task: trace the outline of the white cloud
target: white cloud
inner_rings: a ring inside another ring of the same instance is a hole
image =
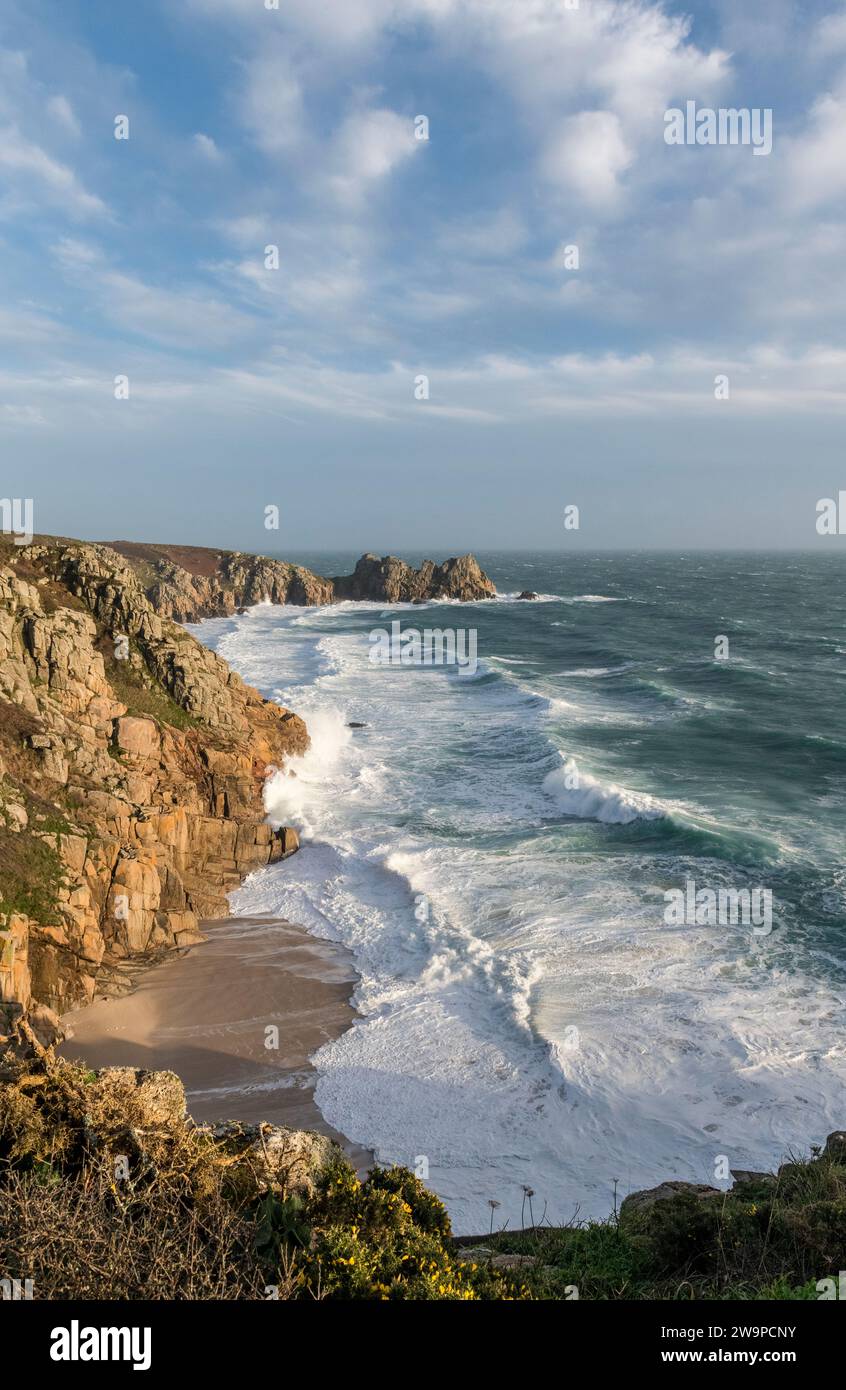
[[[44,425],[46,422],[43,413],[39,408],[24,404],[2,403],[0,407],[0,424],[11,426],[22,426],[27,427]]]
[[[585,111],[566,119],[551,136],[541,157],[541,170],[549,182],[579,196],[592,208],[603,209],[613,205],[620,191],[620,176],[631,166],[634,156],[624,140],[620,120],[614,113],[606,111]]]
[[[348,116],[335,137],[332,147],[330,185],[342,200],[354,201],[367,195],[371,186],[388,175],[401,163],[412,156],[425,143],[415,140],[413,121],[387,109],[365,109],[354,111]]]
[[[288,54],[277,45],[271,44],[245,66],[245,86],[242,99],[242,116],[256,143],[264,152],[272,155],[291,151],[301,144],[304,133],[303,95],[301,85]]]
[[[193,143],[196,150],[203,158],[212,163],[218,163],[222,159],[222,155],[213,138],[202,132],[197,132],[193,137]]]
[[[621,188],[620,173],[661,153],[655,135],[666,107],[693,95],[702,103],[719,89],[730,73],[729,56],[719,48],[704,50],[691,41],[692,21],[648,0],[588,0],[574,11],[564,0],[322,0],[286,0],[279,11],[266,11],[254,0],[210,0],[216,14],[236,19],[258,51],[248,65],[243,116],[261,148],[270,154],[301,151],[314,168],[324,152],[306,126],[301,79],[315,92],[339,79],[354,83],[366,64],[385,55],[396,35],[426,33],[427,41],[454,60],[456,55],[500,84],[535,144],[541,170],[578,191],[583,188],[598,205],[611,203]],[[590,142],[587,152],[569,159],[559,143],[563,123],[581,113]],[[336,188],[346,197],[367,177],[368,153],[366,148],[346,179],[336,171]],[[389,132],[374,130],[370,156],[376,166],[396,149]],[[593,148],[602,165],[592,178],[586,166]]]
[[[52,341],[64,332],[61,324],[37,310],[26,306],[20,307],[0,307],[0,341],[18,344],[43,344],[48,341]]]
[[[846,142],[846,95],[828,93],[816,101],[809,115],[806,132],[784,141],[784,198],[797,209],[807,210],[841,198],[846,191],[846,162],[843,155]]]
[[[493,214],[453,221],[445,225],[438,238],[439,244],[451,253],[474,259],[500,258],[513,255],[524,246],[528,238],[528,231],[522,216],[518,211],[505,205]]]
[[[830,56],[836,53],[842,53],[846,48],[846,8],[838,12],[825,16],[818,25],[812,41],[812,50],[819,56]]]
[[[80,126],[71,104],[64,95],[59,94],[50,98],[47,104],[47,109],[50,115],[68,132],[75,137],[80,136]]]
[[[204,287],[186,288],[183,283],[179,288],[152,286],[139,277],[114,268],[97,248],[71,239],[63,239],[55,249],[57,262],[64,267],[73,281],[84,286],[96,301],[102,313],[125,330],[147,336],[164,346],[187,347],[202,350],[224,346],[243,338],[256,329],[253,319],[242,311],[208,293]]]
[[[106,209],[101,199],[87,192],[71,168],[54,159],[38,145],[26,139],[15,125],[0,131],[0,165],[13,177],[17,176],[36,185],[76,216],[88,217],[105,213]]]

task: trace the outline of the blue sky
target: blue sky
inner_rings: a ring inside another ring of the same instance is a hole
[[[461,550],[486,547],[815,546],[815,502],[845,486],[846,6],[838,0],[698,0],[687,5],[630,0],[432,0],[281,0],[278,12],[258,0],[6,0],[0,20],[0,416],[3,496],[33,496],[38,530],[93,537],[157,539],[295,552],[310,548]],[[775,148],[765,159],[746,147],[671,147],[664,142],[664,112],[694,99],[699,106],[772,107]],[[580,532],[564,532],[564,507],[580,506]],[[279,533],[264,530],[264,507],[280,507]],[[730,400],[715,400],[716,375],[729,376]],[[129,140],[114,140],[115,116],[129,117]],[[114,378],[129,376],[129,400],[114,399]],[[266,245],[279,246],[279,270],[264,267]],[[428,117],[429,140],[414,139],[416,116]],[[414,399],[419,375],[429,377],[429,399]],[[579,246],[579,270],[567,268],[566,246]]]

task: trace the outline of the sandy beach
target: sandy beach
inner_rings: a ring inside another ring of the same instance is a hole
[[[316,1074],[308,1059],[319,1047],[347,1030],[356,1015],[349,1000],[357,978],[344,947],[312,937],[299,926],[274,917],[243,917],[202,924],[208,941],[151,969],[140,970],[134,991],[119,998],[95,1001],[90,1007],[67,1014],[62,1021],[69,1035],[59,1050],[65,1057],[81,1059],[93,1068],[119,1064],[175,1071],[184,1082],[190,1112],[194,1119],[260,1121],[318,1130],[337,1139],[359,1169],[370,1165],[373,1156],[332,1129],[323,1119],[313,1097]]]

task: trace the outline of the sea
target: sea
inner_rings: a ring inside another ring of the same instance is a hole
[[[191,630],[261,692],[305,717],[311,749],[269,780],[265,801],[271,821],[299,828],[301,853],[253,874],[231,900],[236,914],[279,914],[349,948],[358,974],[355,1024],[314,1054],[317,1103],[328,1123],[387,1163],[409,1164],[444,1201],[457,1233],[609,1217],[628,1193],[672,1178],[728,1187],[731,1169],[768,1169],[846,1127],[846,589],[843,559],[834,553],[479,553],[500,594],[496,600],[409,606],[351,602],[310,609],[261,603],[239,616],[203,622]],[[392,624],[472,634],[478,659],[465,667],[375,662],[375,638]],[[701,890],[769,894],[771,930],[729,912],[723,921],[676,920],[667,908]],[[286,556],[325,574],[350,573],[355,554]]]

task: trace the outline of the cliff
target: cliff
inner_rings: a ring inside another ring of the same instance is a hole
[[[226,895],[250,869],[280,859],[297,846],[294,831],[273,832],[264,822],[262,787],[269,770],[308,746],[307,730],[298,716],[262,699],[217,657],[153,607],[133,566],[108,546],[63,541],[20,547],[3,540],[0,554],[0,933],[0,1036],[21,1011],[28,1011],[40,1036],[56,1035],[56,1014],[125,985],[126,962],[196,942],[199,919],[226,915]]]
[[[198,941],[198,920],[226,915],[226,895],[252,868],[280,859],[297,848],[295,831],[273,832],[263,821],[262,786],[269,769],[307,748],[308,733],[299,717],[265,700],[176,623],[224,615],[256,602],[326,604],[349,598],[393,602],[448,598],[466,601],[493,596],[495,588],[471,555],[415,569],[394,557],[363,556],[351,576],[328,579],[282,560],[207,549],[122,542],[109,545],[40,537],[27,547],[0,540],[0,1041],[21,1010],[47,1038],[58,1033],[57,1014],[126,987],[126,963]]]
[[[362,556],[352,575],[326,578],[295,564],[266,557],[200,548],[117,541],[109,544],[132,568],[156,612],[182,623],[227,615],[263,600],[305,606],[332,603],[348,599],[390,603],[450,599],[468,602],[496,596],[496,588],[472,555],[449,559],[438,566],[427,559],[418,571],[395,557]]]

